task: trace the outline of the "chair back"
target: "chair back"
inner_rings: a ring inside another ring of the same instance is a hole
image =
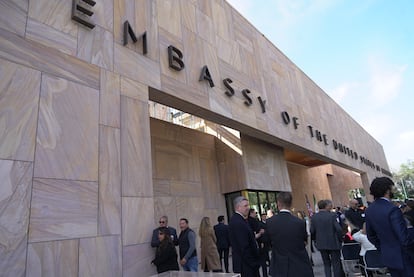
[[[360,243],[345,243],[347,244],[343,244],[341,251],[342,259],[345,260],[359,260],[359,254],[361,247]]]
[[[364,260],[365,266],[369,269],[378,269],[385,268],[384,264],[382,263],[380,251],[378,250],[369,250],[365,252]]]

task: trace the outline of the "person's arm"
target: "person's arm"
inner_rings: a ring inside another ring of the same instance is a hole
[[[402,246],[409,247],[414,245],[414,243],[413,239],[409,236],[407,228],[407,225],[403,217],[403,215],[400,209],[396,207],[396,208],[392,210],[389,217],[390,219],[390,223],[394,232],[398,238]]]
[[[172,241],[175,246],[179,245],[178,244],[178,238],[177,234],[176,229],[175,229],[171,227],[169,227],[170,230],[170,234],[173,236]]]
[[[366,221],[366,231],[368,240],[378,249],[380,250],[380,244],[379,240],[375,231],[371,226],[370,222],[368,221]]]
[[[157,228],[153,231],[151,243],[151,247],[158,247],[160,243],[158,237],[158,228]]]
[[[187,252],[184,257],[184,258],[187,262],[188,260],[195,249],[196,247],[195,242],[196,236],[195,238],[195,233],[192,231],[190,231],[189,233],[188,231],[189,248]]]

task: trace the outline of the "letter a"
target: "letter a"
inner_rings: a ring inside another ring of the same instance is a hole
[[[214,87],[214,83],[210,74],[207,66],[205,65],[202,70],[200,76],[199,81],[207,80],[209,83],[210,87]]]

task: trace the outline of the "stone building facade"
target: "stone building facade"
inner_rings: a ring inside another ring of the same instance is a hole
[[[264,208],[261,195],[265,195],[268,206],[278,191],[293,191],[296,210],[305,210],[305,195],[334,199],[335,204],[346,204],[348,189],[363,188],[367,191],[370,181],[377,176],[390,175],[383,147],[268,40],[224,0],[96,0],[96,4],[80,0],[0,0],[0,180],[0,271],[2,276],[151,276],[156,270],[150,263],[155,252],[150,246],[151,233],[160,215],[168,214],[171,225],[177,227],[179,217],[188,217],[191,227],[197,230],[202,217],[208,215],[214,221],[218,214],[230,215],[232,194],[257,195],[257,207]],[[149,102],[159,103],[239,131],[241,154],[236,152],[217,137],[149,117]],[[78,9],[78,5],[85,7],[83,12]]]

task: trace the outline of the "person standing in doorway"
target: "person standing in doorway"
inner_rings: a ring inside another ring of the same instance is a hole
[[[223,260],[224,266],[226,273],[229,273],[229,255],[230,239],[229,234],[228,225],[224,224],[224,217],[225,216],[221,215],[217,217],[218,223],[214,227],[215,234],[217,239],[217,243],[216,243],[219,255],[220,263],[221,263],[222,258]]]
[[[315,243],[316,248],[320,251],[324,265],[325,277],[332,277],[332,268],[334,277],[343,277],[344,273],[342,269],[340,257],[341,256],[340,252],[342,245],[342,229],[336,218],[336,214],[331,211],[333,207],[331,200],[320,200],[318,203],[319,212],[313,215],[311,219],[311,236]]]
[[[181,218],[179,224],[181,231],[178,240],[180,259],[180,263],[184,270],[187,271],[198,272],[198,261],[196,247],[196,235],[193,230],[189,228],[188,219],[184,218]]]
[[[255,277],[259,276],[259,256],[258,249],[254,233],[247,221],[249,213],[249,201],[243,195],[235,198],[233,202],[235,211],[234,215],[230,218],[229,227],[230,239],[232,250],[233,268],[233,272],[240,273],[242,277]]]
[[[414,243],[413,238],[409,235],[406,222],[400,209],[391,202],[393,195],[393,190],[394,184],[392,180],[386,177],[380,177],[373,180],[370,187],[370,192],[373,196],[375,200],[366,210],[366,228],[368,240],[376,246],[380,251],[383,264],[389,269],[392,277],[410,277],[414,276],[414,265],[410,259],[410,251],[413,251]]]
[[[291,192],[279,192],[277,195],[277,204],[279,209],[279,213],[266,221],[267,227],[266,231],[271,241],[272,247],[272,251],[270,267],[270,272],[271,276],[279,276],[294,277],[298,276],[305,277],[312,277],[314,276],[310,260],[306,248],[308,238],[308,234],[306,230],[306,222],[291,214],[292,196]]]

